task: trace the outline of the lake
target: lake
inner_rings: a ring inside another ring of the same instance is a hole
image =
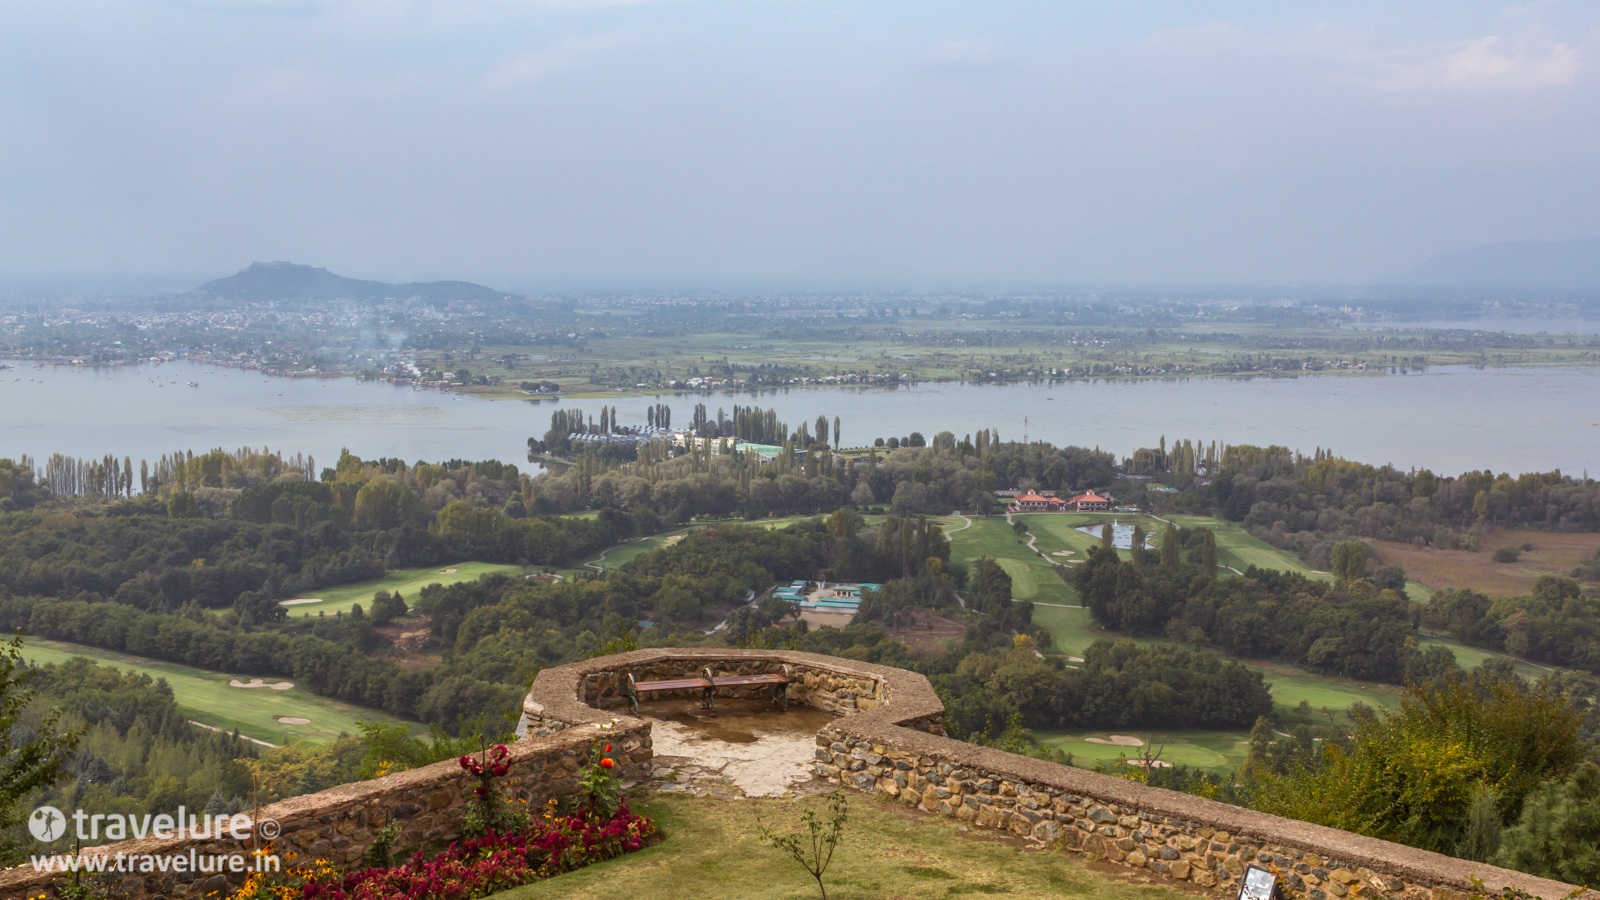
[[[527,468],[526,439],[546,432],[553,409],[578,409],[596,416],[602,405],[616,407],[619,422],[644,424],[646,407],[667,402],[677,426],[688,422],[696,402],[730,411],[734,404],[772,407],[792,427],[821,414],[842,419],[844,446],[920,431],[930,438],[942,429],[963,435],[991,426],[1007,441],[1028,439],[1098,447],[1126,455],[1161,438],[1285,445],[1308,453],[1320,446],[1352,459],[1457,474],[1466,470],[1600,472],[1600,368],[1496,369],[1445,367],[1414,374],[1088,381],[1049,385],[924,384],[898,389],[796,389],[737,395],[618,396],[610,400],[496,401],[349,379],[289,379],[180,361],[157,366],[37,368],[26,361],[0,373],[0,457],[113,454],[147,460],[172,451],[261,446],[315,455],[319,467],[333,465],[342,446],[361,456],[430,460],[495,458]]]

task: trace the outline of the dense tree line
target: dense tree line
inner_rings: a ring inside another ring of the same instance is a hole
[[[1094,620],[1104,628],[1135,634],[1164,635],[1244,658],[1275,659],[1327,673],[1364,680],[1395,683],[1402,681],[1415,652],[1413,608],[1403,594],[1391,588],[1381,589],[1361,578],[1331,585],[1296,574],[1250,568],[1240,577],[1216,579],[1215,567],[1175,560],[1170,554],[1161,565],[1120,558],[1116,551],[1103,546],[1091,548],[1084,563],[1073,570],[1071,579]],[[1174,528],[1162,545],[1176,546],[1184,540]],[[1192,541],[1201,556],[1207,551],[1204,541]]]
[[[1422,611],[1422,624],[1428,628],[1448,632],[1460,641],[1544,663],[1600,674],[1600,600],[1583,596],[1576,581],[1554,576],[1539,576],[1530,596],[1491,598],[1472,590],[1447,591],[1437,595]]]
[[[1211,478],[1197,478],[1175,454],[1152,452],[1140,455],[1150,473],[1183,488],[1181,493],[1151,500],[1179,511],[1217,512],[1274,545],[1299,552],[1316,568],[1325,568],[1334,544],[1349,538],[1367,538],[1437,547],[1477,550],[1486,534],[1496,529],[1523,527],[1564,531],[1600,530],[1600,482],[1555,471],[1514,475],[1483,470],[1443,477],[1427,469],[1408,471],[1350,461],[1320,449],[1307,456],[1280,446],[1261,447],[1238,445],[1208,452]]]
[[[81,808],[134,816],[159,813],[175,814],[181,804],[194,814],[231,814],[248,808],[251,784],[248,762],[256,756],[255,746],[233,734],[196,728],[179,710],[166,680],[105,667],[83,657],[58,665],[50,664],[34,669],[30,685],[39,691],[33,710],[49,705],[63,709],[56,729],[83,733],[61,780],[34,793],[23,805],[51,804],[63,809]],[[0,845],[25,846],[21,825],[0,838]],[[22,729],[41,727],[40,715],[33,711],[24,715]]]

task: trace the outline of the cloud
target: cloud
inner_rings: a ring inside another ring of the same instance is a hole
[[[575,66],[588,57],[632,42],[619,33],[611,32],[597,35],[568,38],[553,46],[522,54],[495,68],[485,79],[485,87],[492,93],[501,93],[540,80],[548,74]]]
[[[1509,90],[1520,91],[1570,86],[1582,65],[1578,51],[1564,42],[1520,40],[1508,41],[1496,34],[1479,39],[1391,52],[1379,55],[1363,53],[1353,55],[1351,61],[1359,71],[1353,75],[1356,81],[1388,91]]]
[[[942,74],[959,74],[991,71],[999,65],[996,53],[998,42],[993,40],[968,40],[964,41],[946,41],[931,47],[925,59],[929,68]]]

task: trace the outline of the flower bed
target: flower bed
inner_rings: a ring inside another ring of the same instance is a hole
[[[500,746],[477,757],[461,757],[460,766],[480,780],[463,830],[480,835],[457,841],[429,860],[420,851],[402,865],[373,867],[340,874],[322,860],[278,874],[251,877],[236,896],[242,900],[472,900],[536,880],[548,878],[643,848],[657,833],[651,820],[632,813],[620,791],[610,744],[596,744],[582,782],[584,791],[576,808],[563,815],[554,802],[538,819],[531,820],[524,810],[509,810],[494,780],[506,774],[506,749]]]

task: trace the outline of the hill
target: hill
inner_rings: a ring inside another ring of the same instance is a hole
[[[337,275],[325,269],[279,261],[254,263],[234,275],[206,282],[187,294],[187,299],[263,303],[285,301],[311,301],[413,299],[437,302],[501,303],[521,299],[513,295],[474,283],[457,281],[419,282],[399,284],[353,279]]]
[[[1514,288],[1556,290],[1579,290],[1600,289],[1600,238],[1578,238],[1566,241],[1528,241],[1493,243],[1435,256],[1416,269],[1389,281],[1393,285],[1428,286],[1467,288]]]

